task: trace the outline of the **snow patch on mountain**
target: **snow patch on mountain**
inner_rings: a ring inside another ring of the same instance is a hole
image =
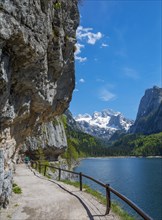
[[[128,130],[133,123],[133,120],[126,119],[120,112],[116,112],[110,109],[106,109],[100,112],[95,111],[92,115],[85,113],[87,114],[79,114],[79,115],[75,117],[75,119],[82,129],[85,132],[94,136],[96,136],[100,138],[108,139],[118,130],[123,130],[128,131]]]

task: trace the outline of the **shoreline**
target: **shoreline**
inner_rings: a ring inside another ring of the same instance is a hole
[[[145,156],[147,157],[143,156],[102,156],[104,157],[98,156],[100,157],[89,157],[79,158],[79,162],[80,161],[84,159],[109,159],[114,158],[112,159],[125,158],[145,158],[152,159],[150,158],[157,159],[155,158],[159,159],[162,159],[162,156]]]

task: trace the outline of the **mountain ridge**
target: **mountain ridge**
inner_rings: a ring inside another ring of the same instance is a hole
[[[121,130],[127,132],[132,124],[133,124],[133,120],[128,119],[123,116],[121,112],[114,111],[111,109],[105,109],[100,112],[96,111],[91,115],[86,113],[84,114],[80,114],[74,118],[84,132],[90,134],[99,138],[107,139],[108,140],[116,131]]]

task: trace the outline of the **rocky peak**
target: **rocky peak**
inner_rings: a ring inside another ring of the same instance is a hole
[[[157,109],[162,101],[162,89],[156,86],[152,87],[154,88],[148,89],[146,90],[144,95],[141,100],[140,103],[137,115],[137,118],[136,118],[138,121],[138,118],[145,116],[149,114],[156,109]]]
[[[82,114],[84,115],[79,114],[79,115],[75,117],[75,119],[84,132],[89,133],[87,134],[93,135],[100,138],[108,139],[118,130],[123,130],[127,131],[133,123],[133,121],[125,118],[120,112],[116,112],[110,109],[105,109],[104,111],[98,112],[95,111],[92,115],[92,116],[88,114]]]
[[[121,119],[121,115],[119,114],[120,115],[115,116],[117,115],[112,115],[112,117],[111,117],[109,122],[108,125],[114,127],[118,127],[116,128],[122,129]]]
[[[144,95],[141,100],[140,103],[136,119],[134,125],[130,128],[130,132],[133,133],[138,133],[149,134],[158,132],[162,131],[162,117],[160,113],[162,110],[162,88],[160,88],[156,86],[152,87],[154,88],[148,89],[146,90]]]

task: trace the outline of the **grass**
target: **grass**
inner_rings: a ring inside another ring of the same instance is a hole
[[[120,207],[117,203],[113,202],[111,204],[111,210],[120,217],[121,220],[134,220],[136,219],[131,216]],[[99,192],[90,188],[88,185],[84,184],[83,183],[83,187],[84,191],[92,195],[96,198],[97,198],[98,201],[103,204],[106,205],[106,198]],[[67,180],[60,180],[63,182],[67,184],[72,185],[76,187],[80,187],[80,186],[79,182],[74,182]]]
[[[15,183],[13,183],[12,190],[15,194],[21,194],[22,193],[22,189]]]
[[[124,220],[135,220],[135,218],[131,216],[120,207],[117,203],[113,202],[111,205],[112,211],[118,215],[118,217],[119,215],[121,219]]]

